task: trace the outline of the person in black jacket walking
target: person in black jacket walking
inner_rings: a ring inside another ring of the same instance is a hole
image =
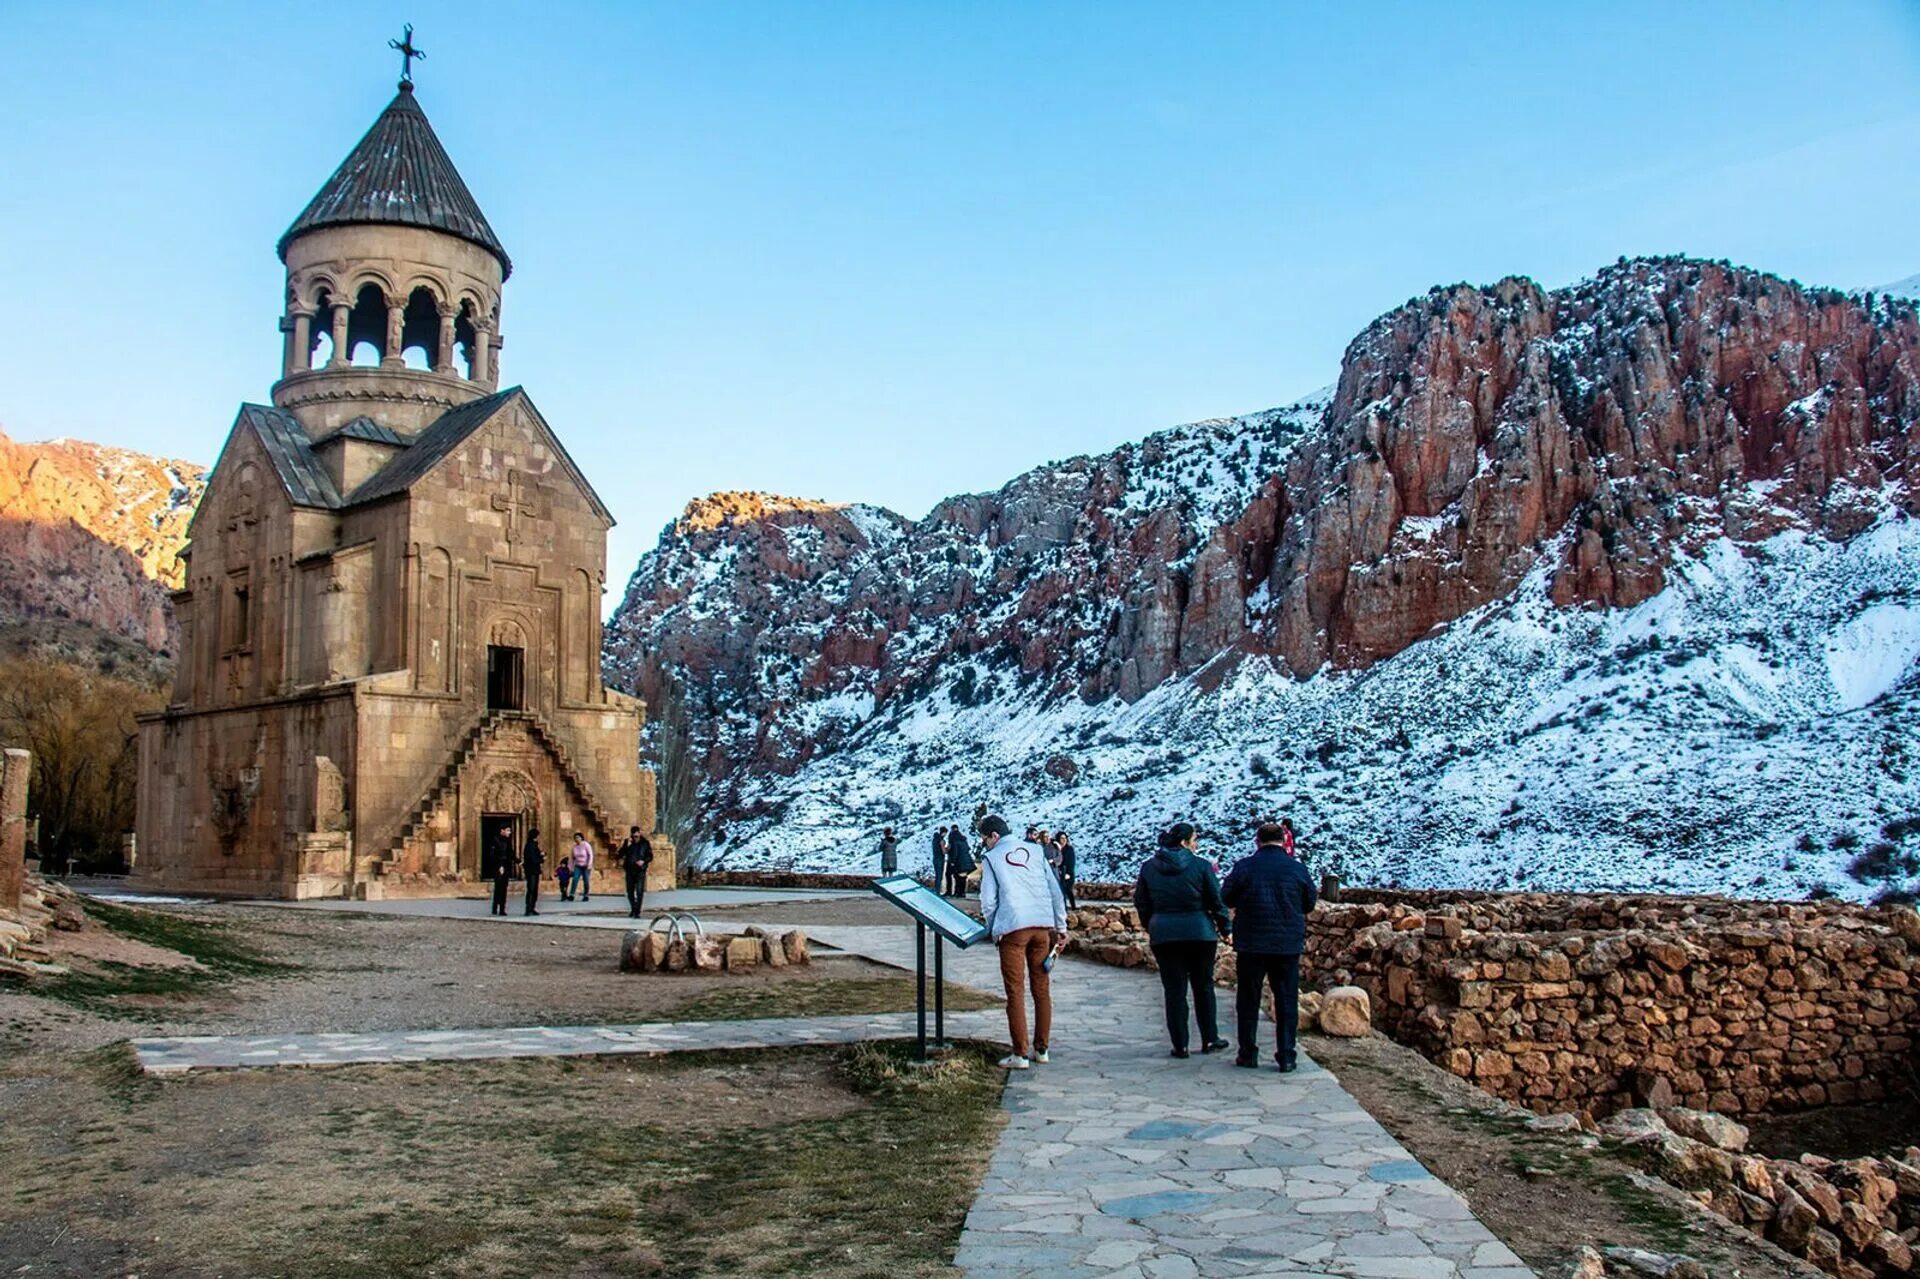
[[[537,826],[530,829],[522,851],[522,870],[526,881],[524,915],[531,916],[539,914],[536,908],[541,877],[544,865],[544,854],[539,843]]]
[[[1188,989],[1192,992],[1194,1014],[1199,1024],[1203,1053],[1214,1053],[1229,1046],[1218,1034],[1214,981],[1215,963],[1220,936],[1229,931],[1219,885],[1211,866],[1196,855],[1196,830],[1191,824],[1179,823],[1161,835],[1159,850],[1143,865],[1135,885],[1134,904],[1143,926],[1147,929],[1163,986],[1166,1022],[1175,1058],[1189,1058]]]
[[[630,918],[639,918],[644,907],[646,876],[654,855],[651,843],[641,832],[639,826],[632,826],[626,840],[617,851],[624,875],[626,891],[630,909]]]
[[[1233,942],[1237,958],[1236,1006],[1238,1037],[1237,1066],[1256,1067],[1258,1052],[1258,1023],[1263,985],[1271,985],[1276,1001],[1277,1064],[1282,1073],[1296,1070],[1300,955],[1304,951],[1306,918],[1317,902],[1317,892],[1305,867],[1285,851],[1283,828],[1274,822],[1258,827],[1255,853],[1241,859],[1230,869],[1220,895],[1233,910]]]
[[[933,835],[932,868],[933,887],[936,892],[945,895],[947,883],[948,827],[937,827]]]

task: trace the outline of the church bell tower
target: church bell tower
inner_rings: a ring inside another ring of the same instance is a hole
[[[436,136],[413,90],[411,60],[424,55],[412,46],[410,28],[406,43],[394,42],[406,66],[396,96],[279,240],[278,253],[286,268],[284,371],[272,390],[272,403],[296,416],[316,445],[363,418],[385,433],[411,438],[448,410],[486,396],[497,388],[501,286],[511,271],[511,260]]]

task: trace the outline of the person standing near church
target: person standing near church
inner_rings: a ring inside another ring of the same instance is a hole
[[[624,877],[631,918],[639,918],[643,909],[647,873],[654,856],[651,844],[641,833],[639,826],[632,826],[627,838],[618,851]]]
[[[572,847],[570,856],[575,891],[583,902],[590,900],[590,882],[594,855],[592,846],[583,831],[576,839]]]
[[[1018,1071],[1050,1060],[1052,1011],[1050,989],[1051,958],[1067,939],[1065,905],[1059,881],[1041,849],[1009,837],[1009,826],[1003,818],[991,814],[981,822],[982,854],[981,916],[998,947],[1013,1052],[998,1065]],[[1026,1004],[1028,986],[1032,990],[1033,1022],[1030,1037]]]
[[[976,868],[976,862],[965,834],[957,824],[950,828],[947,857],[948,872],[951,882],[944,890],[949,896],[964,897],[967,891],[967,878]]]
[[[884,827],[880,847],[880,873],[884,876],[897,874],[897,857],[898,841],[891,826]]]
[[[544,867],[544,853],[540,845],[538,827],[530,827],[521,855],[521,868],[526,882],[524,916],[538,915],[537,906],[541,877]]]
[[[556,881],[561,901],[572,901],[573,870],[571,857],[560,857],[556,869]]]
[[[491,915],[502,916],[507,914],[506,901],[515,859],[510,825],[502,824],[490,832],[487,839],[485,862],[486,873],[492,879],[493,887]]]
[[[1274,992],[1277,1042],[1276,1062],[1281,1072],[1296,1070],[1297,1047],[1299,971],[1306,935],[1306,918],[1319,896],[1304,865],[1285,851],[1283,827],[1268,822],[1257,829],[1255,852],[1235,863],[1220,890],[1221,900],[1233,910],[1232,937],[1236,958],[1237,1067],[1257,1067],[1259,1014],[1263,987],[1270,985]]]
[[[933,886],[936,892],[945,894],[948,841],[948,832],[946,827],[937,827],[933,837],[932,868]]]

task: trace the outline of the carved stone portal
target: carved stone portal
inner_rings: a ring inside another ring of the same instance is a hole
[[[500,769],[490,774],[480,788],[480,811],[492,813],[515,813],[533,816],[537,809],[537,792],[531,779],[524,773],[514,769]]]

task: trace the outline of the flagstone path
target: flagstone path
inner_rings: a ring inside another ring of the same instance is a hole
[[[1065,959],[1056,970],[1053,1062],[1012,1074],[1003,1099],[1008,1119],[961,1237],[955,1263],[972,1279],[1183,1279],[1230,1275],[1274,1279],[1535,1279],[1534,1273],[1479,1222],[1459,1195],[1420,1165],[1325,1071],[1304,1056],[1296,1074],[1234,1068],[1227,1054],[1176,1060],[1166,1056],[1158,983],[1145,973]],[[911,1034],[911,1014],[866,1017],[440,1032],[393,1035],[240,1036],[135,1041],[148,1070],[589,1053],[645,1052],[839,1042]],[[809,935],[826,946],[911,969],[914,932],[904,926],[809,926]],[[998,993],[998,965],[990,946],[947,954],[947,979]],[[1004,1035],[1003,1015],[989,1011],[949,1015],[950,1035],[991,1039]],[[554,921],[565,926],[620,927],[627,922],[574,916]],[[778,906],[770,903],[765,924],[780,925]]]

